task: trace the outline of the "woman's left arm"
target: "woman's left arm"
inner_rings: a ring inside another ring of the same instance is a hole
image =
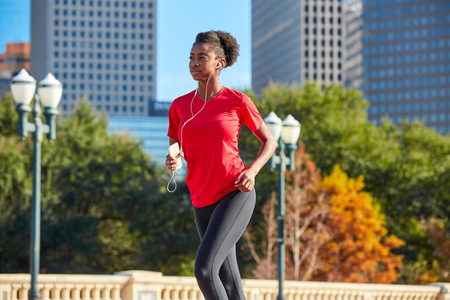
[[[254,131],[254,133],[258,138],[262,144],[261,148],[257,157],[252,164],[245,169],[238,177],[234,184],[240,191],[244,192],[248,192],[252,190],[254,186],[255,182],[255,177],[270,158],[274,152],[276,148],[276,142],[272,135],[268,129],[264,121],[260,126],[258,130]]]

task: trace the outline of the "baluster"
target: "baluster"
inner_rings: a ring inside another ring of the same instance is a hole
[[[385,296],[384,294],[384,299],[389,300],[391,300],[392,293],[390,292],[386,292]]]
[[[81,290],[81,300],[90,300],[90,289],[87,287],[83,287]]]
[[[285,295],[285,299],[288,300],[294,300],[295,294],[295,290],[293,289],[286,289]]]
[[[53,289],[52,287],[50,291],[50,296],[51,300],[59,300],[61,299],[60,294],[60,285],[55,285],[54,287],[53,285]]]
[[[106,285],[101,291],[101,296],[102,300],[112,300],[111,297],[111,292],[110,285]]]
[[[345,300],[350,300],[350,298],[351,292],[347,291],[341,291],[342,299]]]
[[[50,295],[50,289],[48,287],[44,286],[40,289],[41,296],[41,300],[50,300],[49,295],[50,297],[49,293]]]
[[[98,286],[96,284],[91,290],[91,296],[92,300],[100,300],[100,290]]]
[[[325,290],[323,295],[322,298],[324,300],[332,300],[331,294],[330,290]]]
[[[350,300],[357,300],[357,292],[353,291],[351,293],[350,291],[347,298]]]
[[[340,293],[336,290],[332,290],[330,294],[330,299],[335,300],[338,298],[338,293]]]
[[[120,300],[120,285],[116,284],[112,287],[111,294],[111,296],[112,300]]]
[[[61,289],[61,300],[70,300],[70,291],[68,287],[65,287]]]
[[[316,290],[315,299],[319,300],[323,300],[325,295],[325,293],[321,290]]]
[[[170,300],[169,290],[166,287],[162,292],[161,299],[164,300]]]
[[[11,295],[10,293],[11,300],[17,300],[18,298],[18,294],[19,286],[15,284],[12,284],[11,289]]]
[[[179,290],[175,287],[173,287],[172,289],[171,296],[172,294],[171,300],[179,300]]]
[[[415,300],[422,300],[423,299],[423,295],[418,293],[416,293],[414,297]]]
[[[318,291],[316,290],[311,290],[309,298],[311,300],[317,300],[318,298]]]
[[[27,300],[28,288],[21,287],[18,292],[18,300],[26,300],[26,298]]]
[[[183,300],[188,300],[188,291],[186,286],[185,288],[183,288],[180,292],[180,299]]]
[[[78,286],[76,285],[72,288],[71,293],[71,300],[80,300],[80,290]]]
[[[190,289],[188,293],[188,299],[191,300],[195,300],[199,299],[197,297],[197,290],[195,289]]]

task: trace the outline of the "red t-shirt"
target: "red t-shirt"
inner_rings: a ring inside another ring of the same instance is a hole
[[[230,192],[237,189],[234,184],[238,176],[246,167],[239,156],[238,143],[239,133],[243,123],[253,131],[257,131],[263,121],[256,107],[249,97],[242,93],[224,87],[218,94],[206,102],[196,94],[193,100],[195,91],[175,99],[172,104],[169,113],[169,122],[168,137],[178,140],[184,152],[188,173],[186,181],[191,194],[192,203],[196,207],[203,207],[213,204]],[[197,111],[201,112],[186,123]]]

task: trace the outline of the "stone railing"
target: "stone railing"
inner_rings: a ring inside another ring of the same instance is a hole
[[[42,300],[168,300],[185,300],[204,299],[197,286],[195,278],[189,277],[164,276],[160,273],[143,271],[127,271],[109,275],[64,275],[42,274],[38,277],[38,285]],[[435,300],[450,300],[450,284],[437,284],[424,286],[404,285],[369,284],[315,282],[302,282],[286,281],[284,287],[286,300]],[[30,287],[30,276],[26,274],[0,274],[0,300],[27,300]],[[278,282],[274,280],[255,280],[247,279],[242,281],[247,300],[275,300],[278,293]]]

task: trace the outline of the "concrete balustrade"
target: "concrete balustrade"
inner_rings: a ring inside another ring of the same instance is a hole
[[[39,275],[38,280],[42,300],[205,300],[198,288],[195,278],[189,277],[164,276],[159,272],[136,271],[127,271],[108,275],[65,275],[43,274]],[[425,286],[407,285],[366,284],[344,283],[314,282],[304,282],[286,281],[284,287],[286,300],[450,300],[450,283],[438,283]],[[0,300],[27,300],[30,287],[30,276],[26,274],[0,274]],[[244,291],[248,300],[271,300],[276,299],[278,292],[278,282],[274,280],[260,280],[244,279],[243,283]]]

